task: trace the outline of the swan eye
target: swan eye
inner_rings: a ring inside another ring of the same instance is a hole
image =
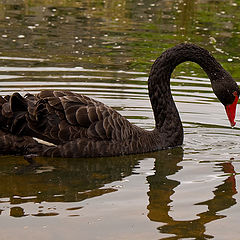
[[[231,94],[233,94],[233,96],[237,97],[238,95],[237,91],[235,91]]]

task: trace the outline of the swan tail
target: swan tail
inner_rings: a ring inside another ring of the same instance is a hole
[[[29,102],[28,104],[28,99],[23,97],[18,93],[14,93],[13,95],[4,97],[0,97],[0,129],[6,132],[11,133],[15,135],[23,135],[25,130],[27,129],[27,123],[26,119],[28,108]]]

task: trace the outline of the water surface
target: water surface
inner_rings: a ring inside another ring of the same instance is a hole
[[[229,125],[224,108],[216,99],[206,75],[196,64],[186,63],[178,67],[172,76],[171,89],[182,119],[186,138],[182,147],[153,153],[120,157],[91,159],[58,159],[36,158],[37,166],[28,165],[22,157],[0,156],[0,235],[5,239],[88,239],[237,239],[240,232],[238,225],[240,197],[238,192],[240,164],[239,147],[239,114],[237,114],[237,125],[233,130]],[[131,122],[146,129],[151,129],[155,126],[148,96],[147,78],[150,67],[156,57],[167,48],[184,41],[195,43],[208,49],[235,78],[239,79],[239,58],[240,10],[238,1],[187,1],[139,1],[24,1],[0,1],[0,95],[6,95],[17,91],[21,93],[36,93],[43,89],[65,89],[87,95],[101,101],[117,110]]]

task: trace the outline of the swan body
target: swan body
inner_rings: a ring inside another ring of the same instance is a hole
[[[36,154],[40,156],[55,157],[91,157],[112,156],[141,153],[160,150],[181,145],[183,142],[183,129],[180,117],[172,97],[170,86],[170,80],[171,74],[176,66],[185,61],[192,61],[198,63],[207,74],[211,82],[213,90],[219,100],[225,107],[231,125],[235,124],[234,120],[237,102],[239,95],[239,89],[236,83],[228,72],[226,72],[223,68],[207,50],[192,44],[181,44],[167,50],[156,60],[151,69],[148,81],[149,94],[154,114],[156,124],[154,130],[148,131],[132,124],[124,117],[110,107],[100,102],[86,96],[68,91],[59,91],[45,90],[35,95],[28,94],[23,97],[18,93],[0,98],[0,153],[5,154]],[[35,137],[52,144],[51,145],[43,144],[36,141]]]

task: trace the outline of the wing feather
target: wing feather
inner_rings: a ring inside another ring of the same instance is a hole
[[[11,95],[8,99],[2,98],[0,100],[1,108],[3,117],[11,119],[14,114],[14,120],[12,120],[12,129],[18,134],[24,134],[57,144],[63,143],[77,139],[86,139],[97,141],[107,140],[108,141],[122,140],[125,138],[129,137],[125,129],[126,125],[131,125],[128,121],[113,109],[100,102],[83,95],[66,91],[57,91],[45,90],[36,95],[27,94],[24,98],[17,94],[12,102],[13,106],[11,106]],[[18,101],[21,101],[22,107],[17,107]],[[25,112],[23,111],[25,107]]]

